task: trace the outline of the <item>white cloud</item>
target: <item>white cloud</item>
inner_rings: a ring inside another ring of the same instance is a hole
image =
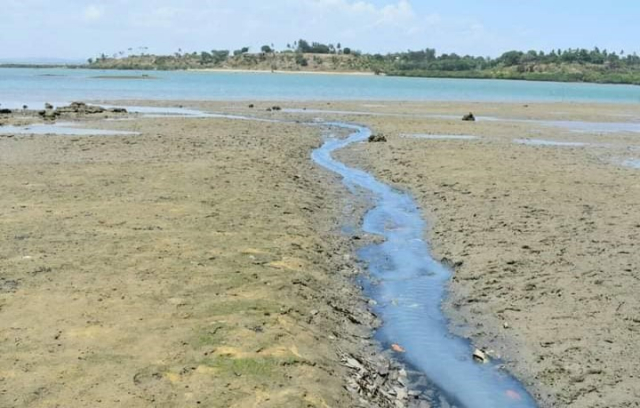
[[[496,55],[505,50],[540,41],[525,30],[516,29],[503,18],[493,17],[489,14],[473,15],[464,8],[453,11],[450,5],[443,6],[444,1],[406,0],[63,0],[53,10],[49,6],[50,0],[1,0],[0,24],[6,32],[20,32],[21,36],[0,36],[0,57],[31,56],[51,56],[88,57],[103,52],[108,54],[145,45],[149,47],[149,52],[172,53],[181,48],[188,51],[238,48],[244,46],[258,47],[273,43],[280,49],[300,38],[346,46],[368,52],[388,52],[412,49],[436,48],[440,52],[448,52]],[[38,39],[48,37],[46,48]]]
[[[359,0],[358,1],[342,0],[304,0],[300,3],[311,13],[308,15],[320,15],[327,18],[344,23],[342,25],[371,27],[380,26],[399,27],[407,24],[414,25],[418,22],[417,14],[411,4],[408,0],[401,0],[381,6],[377,6],[371,2]]]
[[[93,21],[101,19],[104,14],[104,9],[102,6],[94,5],[90,5],[86,7],[85,8],[83,14],[84,19],[88,21]]]

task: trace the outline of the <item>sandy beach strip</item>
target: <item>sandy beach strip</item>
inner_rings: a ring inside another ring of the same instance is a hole
[[[260,74],[269,73],[291,75],[289,74],[310,75],[336,75],[359,76],[373,76],[376,74],[372,72],[342,71],[316,71],[302,70],[298,71],[292,70],[253,70],[247,69],[225,68],[204,68],[202,69],[188,69],[189,72],[212,73],[251,73]]]

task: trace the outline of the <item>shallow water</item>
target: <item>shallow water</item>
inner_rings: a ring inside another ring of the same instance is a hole
[[[616,133],[621,132],[640,133],[640,122],[595,122],[560,120],[526,119],[510,118],[476,115],[477,122],[504,122],[523,123],[542,126],[560,128],[578,133]],[[318,115],[322,114],[364,116],[391,117],[407,117],[432,119],[461,120],[462,115],[427,114],[406,114],[364,111],[355,111],[312,109],[283,109],[283,112],[303,114],[314,114]]]
[[[638,169],[640,169],[640,159],[626,159],[628,160],[624,160],[622,163],[623,166]]]
[[[286,108],[281,111],[286,113],[309,114],[322,114],[341,115],[364,116],[391,117],[408,117],[406,118],[415,117],[433,118],[444,119],[461,119],[462,115],[457,116],[455,115],[433,114],[412,114],[408,113],[404,114],[400,113],[380,112],[362,111],[333,110],[329,109],[317,109],[295,108]]]
[[[532,146],[544,146],[567,147],[585,147],[590,145],[589,143],[579,142],[565,142],[549,140],[539,139],[514,139],[513,142],[517,144],[520,144]]]
[[[41,109],[44,102],[68,102],[76,100],[348,100],[383,101],[387,100],[422,101],[571,102],[640,103],[640,87],[627,85],[614,85],[466,79],[406,78],[377,76],[281,74],[261,73],[211,73],[176,71],[154,71],[150,74],[158,79],[146,81],[137,79],[107,80],[95,78],[101,76],[122,75],[122,71],[70,69],[1,68],[0,73],[0,102],[6,107],[20,107],[24,104]],[[127,75],[138,77],[150,71],[128,71]]]
[[[477,136],[467,135],[443,135],[421,134],[401,134],[400,137],[411,138],[423,139],[434,140],[476,140],[481,138]]]
[[[451,275],[450,271],[430,257],[428,245],[422,239],[426,227],[416,203],[410,196],[376,180],[373,176],[361,170],[350,168],[332,158],[332,153],[351,144],[366,140],[371,134],[370,130],[362,127],[340,124],[340,126],[354,131],[346,140],[330,139],[311,155],[316,163],[342,176],[345,184],[353,190],[357,186],[375,195],[375,207],[365,215],[363,227],[365,232],[385,237],[384,243],[367,247],[359,251],[359,257],[366,262],[373,279],[367,290],[369,295],[379,303],[375,310],[385,323],[378,332],[381,339],[385,344],[397,343],[405,349],[406,360],[425,374],[448,404],[468,408],[536,407],[536,403],[519,382],[492,363],[483,365],[474,362],[472,356],[473,351],[469,342],[450,333],[447,320],[443,314],[441,307]]]
[[[90,136],[125,135],[139,135],[139,133],[135,132],[84,128],[78,127],[74,124],[66,123],[56,123],[58,124],[43,125],[37,124],[25,126],[14,126],[10,125],[6,126],[0,126],[0,134],[29,135],[67,135]]]
[[[538,121],[532,120],[526,122],[537,123],[547,126],[561,128],[580,133],[622,133],[626,132],[633,133],[640,133],[640,123],[636,122],[596,122],[574,121]]]

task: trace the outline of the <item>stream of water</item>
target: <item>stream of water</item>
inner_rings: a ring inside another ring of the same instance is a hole
[[[450,271],[431,257],[428,246],[423,237],[426,226],[416,203],[409,195],[393,189],[362,170],[351,168],[333,158],[332,153],[353,143],[365,141],[372,133],[366,128],[352,125],[335,123],[331,125],[353,130],[352,134],[346,139],[329,139],[311,155],[313,160],[325,168],[342,176],[345,184],[352,189],[359,186],[375,196],[375,207],[366,214],[362,228],[367,233],[379,235],[385,238],[384,243],[363,248],[359,253],[359,258],[366,263],[372,278],[366,293],[377,302],[376,311],[384,323],[378,334],[383,344],[399,344],[405,351],[405,360],[425,374],[448,405],[463,408],[536,408],[536,403],[520,383],[494,363],[482,364],[474,362],[472,345],[467,341],[452,335],[448,329],[448,323],[441,307],[451,275]]]

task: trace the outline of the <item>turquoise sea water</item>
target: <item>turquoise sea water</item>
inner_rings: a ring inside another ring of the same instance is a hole
[[[406,78],[365,76],[252,73],[155,72],[143,71],[111,71],[56,69],[21,69],[5,68],[0,70],[0,102],[3,107],[20,107],[25,104],[35,108],[45,102],[62,103],[78,100],[107,100],[130,99],[167,100],[395,100],[418,101],[571,102],[640,103],[640,86],[490,80]],[[142,75],[143,73],[158,79],[140,80],[123,80],[99,79],[94,77],[108,75]]]

